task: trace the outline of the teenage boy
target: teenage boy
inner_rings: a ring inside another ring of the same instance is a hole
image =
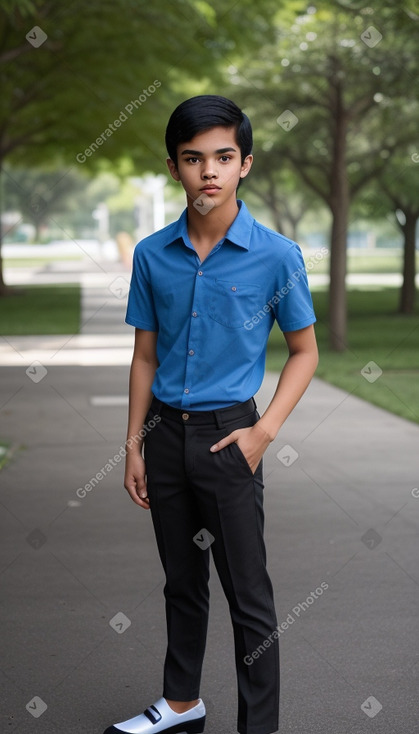
[[[270,734],[278,729],[279,683],[278,633],[271,582],[267,572],[264,539],[262,455],[310,383],[318,360],[313,324],[315,320],[301,252],[295,243],[257,223],[236,195],[239,182],[248,175],[252,164],[252,132],[249,120],[231,100],[207,94],[180,103],[171,116],[166,131],[169,171],[186,191],[187,207],[179,220],[143,240],[136,246],[126,322],[137,328],[130,378],[129,439],[150,423],[144,442],[144,459],[135,441],[126,456],[125,486],[134,502],[144,509],[150,508],[158,547],[166,578],[165,593],[168,641],[162,697],[138,716],[109,727],[104,734],[154,734],[183,732],[197,734],[204,731],[205,709],[199,690],[208,619],[209,547],[228,602],[233,626],[238,687],[238,731],[242,734]],[[276,318],[290,352],[271,402],[260,418],[253,398],[263,379],[267,338]],[[251,655],[263,646],[264,655]]]

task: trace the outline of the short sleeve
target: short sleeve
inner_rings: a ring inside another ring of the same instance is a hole
[[[135,327],[150,331],[158,331],[158,321],[154,304],[151,286],[147,273],[148,271],[146,260],[140,243],[135,247],[133,262],[133,267],[125,322]]]
[[[272,304],[276,319],[283,332],[294,331],[307,327],[316,321],[303,258],[299,245],[293,243],[278,266],[275,297]]]

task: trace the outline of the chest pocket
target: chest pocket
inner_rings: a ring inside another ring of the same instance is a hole
[[[260,303],[261,293],[260,285],[239,282],[232,280],[218,280],[214,281],[209,299],[208,310],[208,315],[215,321],[227,327],[236,329],[243,327],[245,322],[252,318],[263,305]]]

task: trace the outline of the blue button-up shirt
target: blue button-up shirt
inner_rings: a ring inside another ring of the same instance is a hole
[[[275,319],[283,332],[301,329],[316,321],[301,252],[296,243],[258,223],[249,213],[244,203],[239,201],[239,213],[225,235],[202,263],[188,236],[186,209],[177,221],[141,241],[135,248],[126,322],[140,329],[158,332],[157,345],[158,366],[152,388],[154,395],[171,406],[193,410],[213,410],[246,401],[256,393],[263,380],[267,340]]]

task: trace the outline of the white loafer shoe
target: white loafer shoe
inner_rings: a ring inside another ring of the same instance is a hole
[[[206,710],[203,702],[200,698],[197,705],[183,713],[179,714],[172,710],[164,697],[149,707],[141,714],[133,718],[114,725],[107,728],[104,734],[201,734],[204,730],[206,715]]]

